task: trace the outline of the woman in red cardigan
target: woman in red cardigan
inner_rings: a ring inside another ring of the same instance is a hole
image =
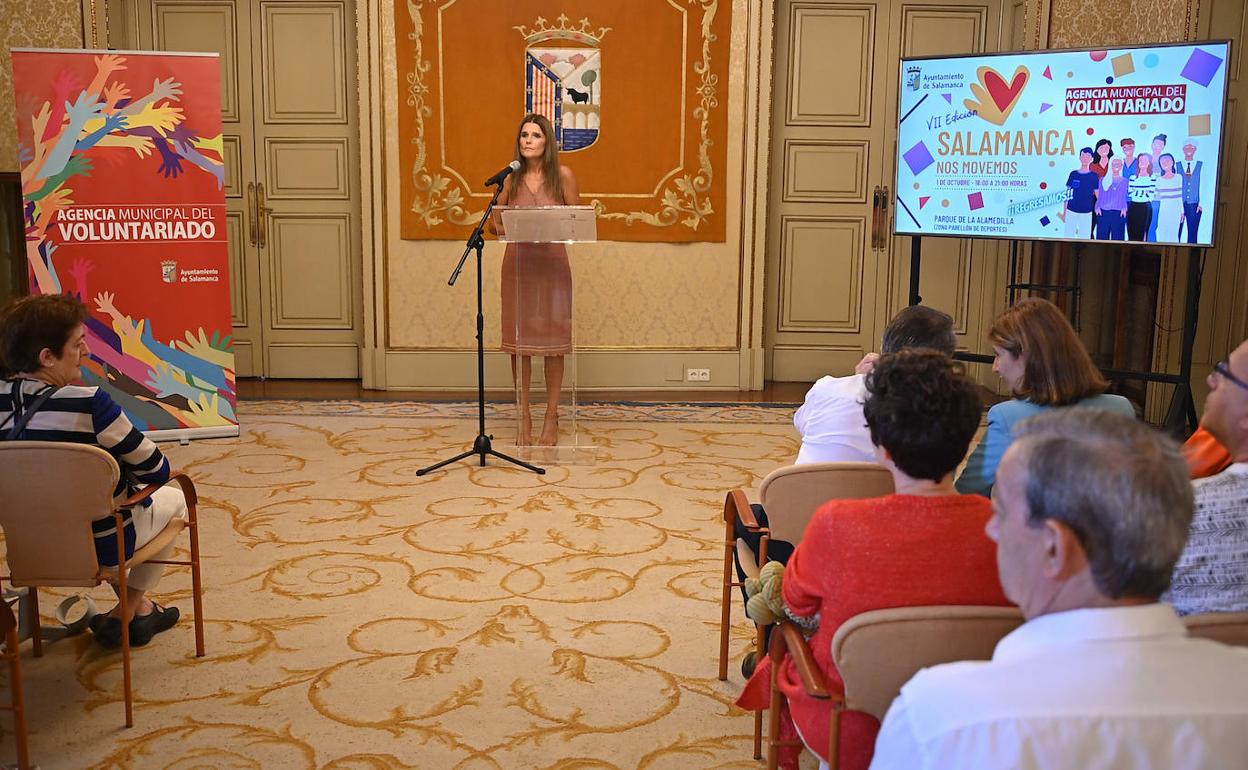
[[[841,679],[831,662],[831,642],[836,629],[851,616],[875,609],[931,605],[1008,605],[998,582],[995,549],[983,530],[992,513],[989,500],[979,495],[959,495],[954,488],[954,471],[965,455],[982,416],[976,388],[945,354],[914,349],[881,358],[868,378],[864,414],[879,462],[893,473],[896,493],[878,499],[828,501],[815,514],[784,571],[782,588],[787,613],[799,626],[818,627],[809,641],[814,656],[833,687],[842,687]],[[795,725],[805,743],[826,761],[830,702],[806,697],[792,660],[785,658],[779,678],[789,714],[781,724]],[[849,711],[841,721],[840,766],[848,770],[864,770],[869,765],[879,724],[873,716]],[[741,707],[754,710],[768,707],[770,661],[764,656],[737,702]],[[797,751],[781,755],[781,767],[797,768]]]

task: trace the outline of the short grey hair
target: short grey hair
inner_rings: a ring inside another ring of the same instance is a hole
[[[1060,521],[1075,533],[1085,551],[1096,587],[1105,595],[1115,599],[1125,597],[1157,598],[1169,587],[1173,570],[1186,545],[1193,513],[1193,493],[1188,470],[1175,441],[1137,419],[1104,410],[1075,407],[1049,411],[1018,423],[1014,434],[1027,471],[1025,493],[1029,509],[1028,524],[1037,528],[1046,520]]]

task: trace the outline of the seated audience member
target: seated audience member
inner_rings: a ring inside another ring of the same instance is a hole
[[[1192,492],[1187,470],[1174,442],[1138,420],[1102,410],[1062,410],[1023,421],[1001,464],[988,534],[995,541],[1001,582],[1007,596],[1018,604],[1027,622],[999,642],[991,661],[944,664],[920,671],[903,688],[887,714],[877,740],[872,770],[944,770],[948,768],[1131,768],[1135,770],[1210,770],[1244,766],[1248,747],[1248,650],[1190,637],[1170,605],[1158,602],[1185,543],[1192,514]]]
[[[865,378],[881,354],[869,353],[857,364],[854,374],[840,377],[824,376],[812,386],[794,417],[794,424],[802,440],[795,464],[823,462],[875,462],[875,451],[864,419],[862,406],[866,395]],[[944,312],[920,305],[905,307],[890,321],[881,338],[881,352],[886,355],[905,349],[927,348],[952,356],[956,344],[952,318]],[[793,545],[787,541],[772,539],[768,545],[768,558],[785,564],[793,551]],[[746,529],[737,521],[735,536],[746,543],[756,559],[762,536]],[[751,506],[756,521],[764,528],[768,525],[767,515],[762,506],[756,503]],[[743,676],[750,677],[758,654],[750,652],[742,663]],[[734,561],[739,580],[744,581],[745,577],[735,550]]]
[[[79,363],[88,353],[84,324],[86,309],[77,299],[62,295],[45,295],[17,299],[0,314],[0,361],[5,377],[0,382],[0,439],[72,442],[98,446],[116,458],[122,474],[113,498],[118,504],[145,485],[165,483],[171,476],[169,463],[152,441],[136,430],[110,396],[102,389],[71,384],[80,379]],[[177,607],[160,608],[145,595],[156,586],[162,571],[162,564],[143,564],[129,571],[127,590],[130,642],[134,647],[147,644],[154,634],[170,629],[180,616]],[[174,517],[186,518],[187,508],[181,489],[167,486],[154,493],[149,504],[125,513],[124,539],[126,555],[150,541]],[[99,564],[112,566],[117,564],[116,530],[111,515],[92,522]],[[108,614],[94,617],[90,626],[97,641],[107,648],[121,645],[120,604]],[[169,559],[173,543],[154,558]]]
[[[1210,390],[1202,417],[1202,426],[1229,452],[1234,463],[1216,475],[1194,481],[1195,510],[1186,547],[1174,571],[1170,592],[1164,597],[1180,614],[1248,611],[1248,342],[1243,342],[1226,360],[1217,363],[1207,379]]]
[[[998,583],[991,542],[983,535],[992,507],[984,497],[957,495],[952,478],[978,426],[982,407],[976,387],[947,355],[928,350],[911,350],[881,357],[868,377],[864,412],[878,461],[894,475],[895,494],[870,500],[831,500],[817,511],[783,573],[782,594],[788,615],[805,628],[818,624],[809,643],[815,659],[835,689],[843,684],[830,659],[831,641],[838,627],[850,617],[874,609],[935,604],[1006,605]],[[822,757],[828,749],[830,702],[806,697],[792,659],[783,660],[778,683],[788,700],[786,734],[794,723],[807,745]],[[845,770],[866,768],[879,722],[865,713],[849,712],[841,720],[840,761]],[[762,659],[737,703],[748,710],[768,708],[770,659]],[[796,753],[788,751],[783,766],[795,767]]]
[[[890,321],[881,338],[880,354],[868,353],[858,364],[853,375],[839,377],[825,376],[816,381],[806,396],[803,404],[794,414],[794,424],[802,440],[795,463],[836,462],[875,462],[875,450],[864,420],[862,406],[866,396],[865,377],[881,354],[895,353],[904,349],[927,348],[952,356],[956,343],[952,318],[944,312],[920,305],[905,307]]]
[[[1054,407],[1075,406],[1109,410],[1134,417],[1134,408],[1125,397],[1103,393],[1108,385],[1099,372],[1067,319],[1056,306],[1044,299],[1027,298],[1008,309],[995,320],[987,335],[995,354],[993,368],[1013,394],[1013,399],[996,404],[989,409],[987,429],[957,481],[957,488],[961,493],[989,496],[994,482],[997,467],[1012,439],[1011,430],[1018,421]]]

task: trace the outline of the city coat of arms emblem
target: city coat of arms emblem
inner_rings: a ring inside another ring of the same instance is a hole
[[[546,19],[539,17],[531,29],[523,25],[516,28],[526,39],[524,68],[526,112],[544,115],[551,121],[562,152],[571,152],[587,148],[595,142],[601,130],[601,39],[610,28],[591,29],[588,19],[581,19],[579,26],[569,26],[567,16],[561,15],[556,20],[559,26],[548,26]]]

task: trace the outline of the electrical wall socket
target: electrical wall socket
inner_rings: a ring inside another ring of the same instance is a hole
[[[686,374],[686,380],[692,382],[710,382],[710,368],[688,368]]]

